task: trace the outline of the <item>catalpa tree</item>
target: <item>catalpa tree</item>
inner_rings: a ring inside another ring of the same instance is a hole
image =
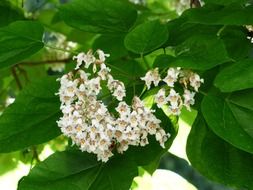
[[[161,157],[167,152],[177,135],[178,129],[178,119],[187,113],[193,122],[187,142],[186,152],[192,166],[209,179],[229,187],[253,190],[253,47],[252,42],[253,34],[253,2],[249,0],[190,0],[176,11],[155,7],[156,3],[147,1],[109,0],[31,1],[9,1],[5,0],[0,2],[0,94],[1,98],[0,133],[0,153],[28,150],[32,152],[32,168],[29,173],[19,181],[18,190],[54,190],[58,189],[75,190],[127,190],[131,188],[134,177],[138,176],[138,169],[143,168],[151,174],[157,169]],[[51,140],[60,138],[64,147],[62,151],[56,151],[43,161],[39,160],[40,147]],[[176,1],[163,1],[168,6]],[[193,110],[198,114],[191,114]]]

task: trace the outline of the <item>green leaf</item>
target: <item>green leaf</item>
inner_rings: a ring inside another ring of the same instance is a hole
[[[167,27],[168,27],[169,35],[168,41],[166,42],[166,46],[176,46],[182,43],[193,36],[204,35],[211,35],[216,36],[217,33],[221,27],[222,26],[214,26],[198,24],[191,23],[187,23],[187,19],[180,17],[179,18],[169,21]]]
[[[197,36],[193,36],[180,45],[176,47],[176,57],[177,57],[175,61],[172,65],[187,68],[199,70],[206,70],[229,61],[231,61],[227,54],[226,48],[221,40],[214,36],[203,35],[199,35]]]
[[[92,46],[94,50],[101,49],[105,52],[110,54],[110,56],[107,60],[107,61],[111,62],[109,61],[115,60],[120,58],[125,57],[128,55],[128,52],[124,46],[124,34],[123,36],[101,35],[95,40]]]
[[[253,90],[241,91],[230,95],[224,98],[212,95],[205,96],[202,102],[201,107],[202,112],[205,119],[209,127],[214,131],[216,135],[238,148],[248,152],[253,153],[253,128],[251,124],[253,121],[253,99],[252,101],[253,94]]]
[[[157,67],[160,69],[165,69],[173,66],[172,63],[175,62],[176,58],[173,56],[164,54],[160,54],[162,55],[159,55],[155,58],[153,66],[154,68]]]
[[[214,82],[215,86],[219,88],[222,92],[231,92],[244,89],[253,88],[253,59],[244,59],[246,60],[239,61],[223,69],[217,76]]]
[[[23,20],[24,18],[23,13],[17,8],[13,6],[12,6],[10,2],[6,0],[1,0],[0,5],[0,27],[2,27],[8,25],[8,24],[17,20]]]
[[[253,17],[252,13],[253,11],[253,7],[252,5],[248,6],[244,6],[232,4],[231,5],[225,6],[205,6],[201,8],[195,9],[189,9],[182,14],[182,17],[187,19],[187,22],[192,23],[197,23],[207,25],[207,24],[212,25],[251,25],[253,22]]]
[[[6,27],[0,28],[0,69],[14,65],[23,60],[27,58],[40,50],[44,45],[42,41],[43,31],[44,33],[43,28],[40,23],[33,21],[18,21],[12,23]]]
[[[253,45],[247,37],[248,35],[248,31],[245,27],[241,26],[226,26],[222,31],[220,35],[220,37],[223,41],[226,47],[228,53],[231,58],[238,61],[244,59],[249,56],[251,51],[253,47]]]
[[[96,161],[96,156],[87,153],[83,153],[79,151],[66,151],[56,153],[51,156],[43,162],[39,164],[31,171],[29,175],[21,180],[19,185],[18,190],[59,190],[63,189],[66,190],[106,190],[127,190],[131,187],[132,180],[137,174],[137,168],[136,164],[125,156],[115,156],[108,161],[108,162],[104,164]]]
[[[74,0],[60,7],[60,13],[63,20],[69,25],[75,28],[85,31],[95,33],[111,34],[116,33],[120,34],[128,32],[135,22],[137,14],[136,10],[132,8],[129,4],[121,0],[117,1],[113,0]]]
[[[188,137],[187,146],[187,155],[193,167],[197,169],[200,173],[212,180],[230,186],[235,186],[241,189],[241,188],[251,190],[253,189],[253,183],[252,179],[253,173],[253,168],[252,164],[253,160],[253,155],[237,149],[221,139],[217,136],[210,130],[208,128],[202,116],[199,114],[194,124]]]
[[[189,69],[202,70],[207,70],[231,60],[228,56],[226,49],[222,41],[213,36],[200,35],[198,36],[193,36],[188,39],[183,43],[176,47],[176,56],[174,57],[170,55],[159,55],[153,64],[161,68],[170,67],[180,67]]]
[[[135,28],[129,33],[127,35],[125,38],[125,47],[129,50],[135,53],[142,54],[144,54],[152,51],[158,48],[166,42],[168,38],[168,31],[166,26],[162,24],[157,20],[153,21],[150,21],[139,25]]]
[[[18,150],[26,148],[32,145],[40,144],[46,142],[59,135],[60,131],[56,123],[60,116],[60,111],[59,109],[60,105],[59,98],[55,94],[59,88],[57,83],[54,78],[49,77],[41,79],[30,84],[23,90],[20,93],[13,104],[6,108],[2,115],[0,117],[0,152],[9,152]]]

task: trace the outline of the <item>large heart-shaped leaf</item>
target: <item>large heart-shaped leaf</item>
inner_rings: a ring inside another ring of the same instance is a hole
[[[33,21],[16,21],[5,27],[1,28],[0,29],[0,69],[14,65],[26,58],[27,58],[35,53],[41,49],[44,45],[42,41],[43,32],[44,32],[43,28],[40,23]]]
[[[227,54],[226,48],[221,40],[213,36],[201,35],[193,36],[189,38],[184,42],[176,47],[176,56],[165,55],[161,55],[156,58],[154,64],[159,67],[166,67],[164,66],[171,67],[171,66],[199,70],[207,70],[216,66],[222,64],[226,62],[231,61]]]
[[[217,135],[233,145],[238,148],[248,152],[253,153],[253,127],[251,124],[253,121],[253,89],[244,91],[234,93],[224,98],[217,96],[211,95],[205,96],[202,102],[201,107],[202,112],[205,119],[208,125]]]
[[[59,98],[55,94],[58,88],[58,84],[54,78],[47,77],[49,78],[44,78],[30,84],[22,91],[20,93],[13,104],[6,108],[3,113],[0,117],[0,152],[9,152],[14,151],[28,147],[32,145],[40,144],[49,140],[59,135],[60,131],[57,126],[56,121],[60,116],[60,111],[59,109],[60,105]]]
[[[119,34],[126,33],[131,28],[135,21],[137,16],[136,10],[132,8],[129,4],[123,1],[119,0],[118,1],[112,0],[75,0],[60,7],[60,13],[63,20],[69,25],[73,27],[84,31],[96,33],[102,33]]]
[[[239,61],[223,69],[217,76],[214,83],[222,92],[231,92],[239,90],[241,90],[249,88],[253,88],[253,59],[248,59],[240,61]]]
[[[127,35],[125,38],[125,47],[132,52],[142,54],[147,53],[158,48],[166,42],[168,38],[168,31],[166,26],[162,24],[157,20],[153,21],[150,21],[139,25],[135,28],[129,33]]]
[[[201,173],[210,179],[229,186],[235,186],[241,189],[253,190],[253,183],[252,179],[253,173],[253,168],[252,164],[253,160],[253,155],[246,152],[240,150],[234,147],[214,134],[207,126],[202,116],[199,114],[194,124],[188,137],[187,146],[187,155],[193,167],[197,169]]]
[[[167,25],[169,33],[169,37],[168,40],[165,45],[170,46],[176,46],[182,43],[193,36],[204,35],[211,35],[216,36],[221,27],[222,26],[213,26],[200,24],[190,23],[187,22],[187,19],[180,17],[179,18],[169,21]]]
[[[27,177],[25,177],[21,180],[19,185],[18,190],[62,190],[60,189],[69,190],[118,190],[127,190],[131,187],[132,180],[137,174],[137,167],[134,161],[124,156],[117,156],[110,159],[107,163],[103,163],[96,161],[96,156],[90,154],[71,150],[73,151],[67,151],[54,154],[44,161],[36,166],[30,173]]]

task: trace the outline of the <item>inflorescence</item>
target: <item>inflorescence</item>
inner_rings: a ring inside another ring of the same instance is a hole
[[[166,84],[161,88],[155,96],[155,102],[160,109],[165,105],[168,105],[167,113],[174,115],[180,115],[181,111],[184,105],[191,112],[190,106],[195,104],[194,97],[199,88],[204,81],[199,75],[191,71],[187,70],[183,70],[180,68],[174,68],[172,67],[167,70],[167,74],[164,79],[161,79],[158,68],[153,69],[147,72],[145,76],[140,79],[144,80],[148,90],[153,83],[155,87],[157,86],[162,82]],[[176,83],[180,83],[183,88],[183,92],[182,97],[174,88]]]
[[[160,143],[161,147],[165,148],[165,143],[170,136],[160,125],[161,121],[154,114],[155,111],[145,107],[144,103],[139,97],[134,96],[131,106],[124,101],[126,94],[125,84],[122,81],[114,79],[110,72],[111,70],[106,65],[105,61],[109,54],[105,54],[102,50],[97,50],[94,54],[91,50],[86,53],[81,53],[73,58],[78,61],[75,70],[64,75],[59,80],[61,85],[58,93],[61,103],[61,108],[63,115],[57,122],[63,134],[72,139],[73,143],[80,147],[80,151],[85,151],[96,154],[98,159],[106,162],[113,155],[113,151],[117,151],[118,153],[122,153],[128,149],[130,145],[135,146],[145,146],[149,143],[148,139],[148,135],[154,135],[157,141]],[[166,91],[163,87],[154,98],[159,108],[170,102],[171,113],[178,115],[182,105],[185,105],[188,109],[194,102],[194,93],[186,88],[182,99],[172,87],[168,97],[166,97]],[[187,86],[188,83],[197,91],[200,85],[203,81],[197,74],[191,73],[185,74],[179,69],[168,69],[168,76],[162,80],[171,88],[177,80]],[[103,88],[107,88],[113,97],[119,101],[118,105],[112,113],[107,106],[99,97],[102,92]],[[161,79],[157,68],[153,70],[148,71],[144,79],[149,90],[152,83],[157,87]]]

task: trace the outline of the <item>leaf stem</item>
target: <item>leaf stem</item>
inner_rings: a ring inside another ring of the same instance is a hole
[[[146,67],[149,71],[151,68],[148,63],[144,56],[142,55],[144,54],[141,54],[141,58],[145,64]]]
[[[205,92],[200,90],[199,93],[205,96],[207,96],[209,95]]]
[[[163,48],[164,53],[166,56],[166,48]]]

